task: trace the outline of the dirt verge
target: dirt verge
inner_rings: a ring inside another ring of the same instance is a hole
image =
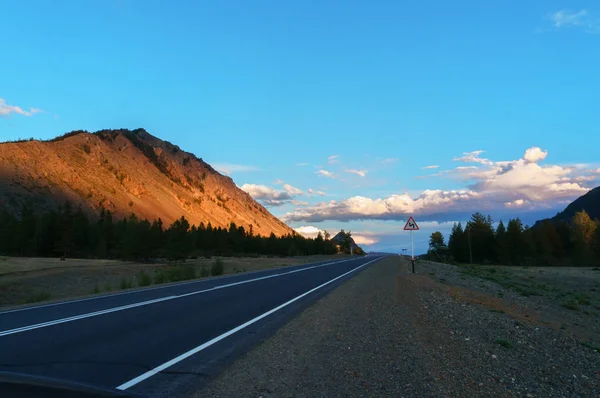
[[[600,390],[600,354],[585,346],[563,329],[550,327],[526,312],[533,307],[480,291],[481,278],[465,277],[457,270],[448,269],[448,275],[440,277],[446,266],[431,264],[418,266],[418,275],[409,274],[408,263],[398,257],[390,257],[373,265],[306,310],[261,344],[255,347],[193,396],[200,397],[236,396],[253,397],[448,397],[562,397],[566,396],[597,397]],[[462,285],[455,286],[448,282],[453,272]],[[444,278],[446,283],[441,283],[435,278]]]

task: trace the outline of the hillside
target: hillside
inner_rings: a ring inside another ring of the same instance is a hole
[[[569,220],[578,212],[585,210],[592,219],[596,218],[600,220],[600,186],[599,186],[580,197],[567,206],[564,211],[561,212],[552,218],[552,220]]]
[[[344,235],[341,230],[339,233],[334,236],[331,240],[333,242],[337,245],[339,245],[344,239]],[[350,237],[350,243],[353,253],[356,253],[363,252],[361,248],[357,245],[352,237]]]
[[[547,220],[549,220],[555,223],[562,221],[569,222],[577,212],[584,210],[587,212],[591,219],[600,219],[600,187],[596,187],[572,202],[561,212],[549,219],[538,220],[533,227],[537,227]]]
[[[139,217],[152,220],[160,217],[167,226],[183,215],[193,224],[210,223],[214,226],[227,227],[233,222],[264,237],[272,232],[278,236],[292,233],[291,229],[236,186],[232,179],[222,175],[201,159],[166,141],[162,141],[142,129],[132,130],[103,130],[92,134],[84,131],[73,132],[49,141],[34,140],[11,143],[0,143],[0,206],[18,214],[23,205],[31,205],[37,210],[56,208],[68,200],[94,216],[103,207],[120,217],[134,213]]]

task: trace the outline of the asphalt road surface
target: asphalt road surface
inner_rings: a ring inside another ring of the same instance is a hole
[[[86,299],[0,312],[0,370],[45,376],[131,391],[153,397],[183,396],[217,375],[223,367],[254,344],[266,338],[293,316],[346,280],[378,260],[382,256],[368,256],[356,258],[282,268],[119,293]]]

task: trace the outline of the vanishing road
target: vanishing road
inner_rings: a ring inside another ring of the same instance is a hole
[[[269,335],[294,315],[334,288],[381,258],[376,255],[323,263],[318,263],[155,287],[80,300],[0,312],[0,371],[25,373],[81,382],[133,392],[153,397],[184,396],[189,389],[196,390],[206,380],[215,375],[232,359]]]

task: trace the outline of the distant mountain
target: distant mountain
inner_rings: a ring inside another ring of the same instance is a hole
[[[341,231],[339,233],[334,236],[331,240],[332,241],[337,245],[339,245],[344,239],[344,237]],[[357,245],[352,237],[350,239],[353,253],[355,253],[362,252],[362,248],[361,248]],[[356,250],[359,249],[359,251]]]
[[[599,186],[580,197],[567,206],[564,211],[549,219],[553,222],[564,221],[570,221],[575,214],[583,210],[587,212],[591,219],[600,219],[600,186]],[[537,225],[541,224],[545,220],[541,220],[535,223]]]
[[[191,224],[210,223],[215,227],[229,227],[231,222],[265,236],[273,233],[277,236],[294,233],[289,227],[275,217],[243,191],[237,187],[231,178],[222,175],[201,159],[166,141],[160,140],[142,129],[124,130],[103,130],[92,134],[85,131],[75,131],[48,141],[33,140],[0,144],[0,206],[18,215],[23,205],[30,205],[36,210],[55,209],[67,200],[91,214],[97,214],[102,207],[121,217],[134,213],[138,216],[152,220],[160,217],[167,226],[184,215]]]

